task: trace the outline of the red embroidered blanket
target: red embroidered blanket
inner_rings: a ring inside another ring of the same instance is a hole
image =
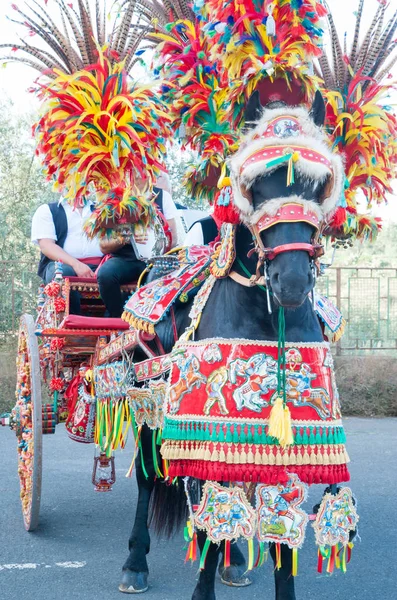
[[[185,263],[177,270],[138,289],[130,298],[125,305],[122,319],[126,321],[136,329],[153,332],[156,324],[166,315],[168,310],[181,295],[201,285],[208,276],[207,268],[211,260],[208,249],[197,247],[197,252],[192,254],[192,248],[189,254],[189,262]],[[201,248],[202,252],[198,252]]]
[[[294,436],[294,444],[282,450],[276,440],[268,435],[268,418],[277,394],[277,343],[240,340],[211,339],[197,342],[177,342],[172,354],[172,365],[166,403],[166,412],[162,451],[163,457],[170,460],[170,476],[191,476],[206,480],[229,481],[258,481],[270,484],[287,482],[287,471],[296,472],[301,480],[308,483],[336,483],[349,480],[346,464],[349,460],[344,446],[345,438],[342,425],[338,394],[335,383],[330,350],[328,343],[306,344],[286,343],[286,397],[291,413]]]

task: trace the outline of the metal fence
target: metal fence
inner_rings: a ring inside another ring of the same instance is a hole
[[[329,297],[341,310],[347,322],[345,336],[336,344],[336,354],[349,353],[362,354],[373,351],[397,352],[397,268],[343,268],[338,267],[328,269],[325,275],[318,280],[317,288],[319,292]],[[17,334],[19,316],[25,312],[35,313],[36,297],[39,280],[36,274],[37,265],[29,262],[11,261],[0,261],[0,342],[4,342]]]
[[[336,354],[349,353],[364,354],[373,351],[382,351],[390,353],[397,350],[397,268],[348,267],[344,268],[338,267],[329,269],[323,277],[319,279],[317,290],[327,296],[339,307],[347,322],[345,334],[336,345]]]

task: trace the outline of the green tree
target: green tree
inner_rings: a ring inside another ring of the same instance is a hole
[[[393,222],[384,223],[384,224],[375,241],[355,241],[350,248],[338,250],[336,253],[334,265],[344,267],[350,266],[355,267],[362,267],[366,266],[376,268],[397,267],[397,223]]]
[[[186,173],[190,166],[195,163],[197,159],[194,153],[190,151],[183,151],[178,148],[180,147],[170,147],[167,156],[166,163],[169,176],[171,181],[173,197],[174,201],[192,209],[206,210],[208,208],[208,204],[203,201],[200,202],[191,197],[187,192],[183,184],[183,180]]]
[[[53,200],[56,196],[51,190],[50,184],[46,182],[38,160],[35,156],[35,145],[31,133],[31,128],[35,118],[34,115],[14,115],[12,105],[9,101],[0,101],[0,260],[14,260],[21,261],[36,260],[37,252],[30,242],[30,230],[33,213],[40,204]]]
[[[46,181],[38,160],[35,156],[35,145],[30,131],[36,116],[27,114],[22,116],[14,113],[11,102],[2,100],[0,104],[0,340],[7,344],[17,328],[19,315],[25,311],[34,312],[38,280],[35,275],[38,252],[30,241],[30,232],[32,216],[38,206],[57,197],[51,190],[51,186]]]

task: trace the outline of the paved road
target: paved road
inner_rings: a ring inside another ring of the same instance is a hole
[[[117,591],[120,570],[126,556],[127,543],[136,497],[135,481],[124,477],[131,456],[128,450],[117,458],[118,480],[111,494],[95,494],[90,481],[93,447],[69,441],[61,425],[54,436],[46,436],[44,446],[45,463],[40,528],[30,535],[24,531],[19,506],[14,434],[4,427],[0,430],[0,600],[122,600],[126,598]],[[316,573],[316,554],[312,530],[308,531],[305,546],[300,553],[297,591],[299,600],[395,600],[397,596],[396,546],[397,532],[395,515],[397,491],[396,465],[397,419],[372,420],[346,419],[352,478],[351,484],[359,503],[361,543],[357,543],[346,575],[338,573],[332,577],[320,576]],[[171,541],[153,539],[150,559],[151,587],[144,597],[148,600],[190,600],[198,566],[183,565],[184,555],[182,537],[178,536]],[[268,600],[274,597],[271,567],[269,562],[255,576],[254,585],[244,589],[232,589],[217,583],[217,600]],[[308,510],[320,498],[322,488],[314,485],[310,493]]]

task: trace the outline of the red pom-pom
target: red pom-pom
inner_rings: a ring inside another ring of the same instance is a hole
[[[50,382],[49,386],[51,391],[57,391],[59,392],[63,390],[65,382],[64,379],[60,378],[53,377]]]
[[[332,218],[330,226],[334,229],[338,229],[342,228],[344,223],[345,223],[347,216],[345,208],[341,207],[338,207]]]
[[[58,338],[56,337],[52,339],[50,343],[50,350],[53,351],[60,350],[64,347],[65,343],[65,339],[63,338]]]
[[[228,206],[219,206],[216,203],[213,215],[215,222],[236,224],[240,223],[240,218],[239,214],[233,205],[231,204]]]
[[[57,297],[60,291],[60,285],[55,282],[51,282],[45,286],[44,291],[45,294],[50,297]]]
[[[54,304],[56,313],[60,313],[65,311],[66,307],[66,301],[65,299],[61,297],[58,297],[54,299]]]
[[[223,193],[225,189],[227,190],[228,188],[223,188],[223,190],[218,191],[215,197],[213,217],[219,228],[220,224],[225,223],[237,224],[240,223],[240,216],[237,210],[232,201],[232,190],[233,189],[229,188],[229,194],[228,201],[230,202],[226,205],[222,204]],[[218,204],[218,199],[222,203]]]

